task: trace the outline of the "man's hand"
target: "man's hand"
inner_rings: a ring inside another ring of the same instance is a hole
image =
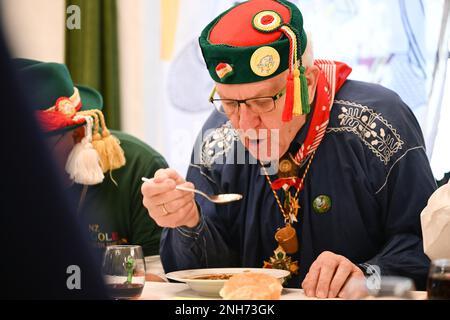
[[[337,255],[331,252],[323,252],[311,266],[302,284],[305,294],[310,297],[327,298],[337,298],[354,299],[361,298],[367,295],[367,289],[365,289],[365,277],[362,271],[348,259],[343,256]]]
[[[175,187],[178,185],[189,188],[194,188],[194,184],[186,182],[174,169],[160,169],[155,174],[154,178],[142,185],[141,190],[143,197],[143,204],[148,210],[151,217],[159,226],[163,227],[174,228],[182,226],[193,227],[197,226],[199,222],[199,213],[194,198],[194,193],[176,190]]]

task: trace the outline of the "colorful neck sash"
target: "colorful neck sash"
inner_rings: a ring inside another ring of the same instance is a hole
[[[312,153],[316,151],[322,141],[329,123],[330,114],[334,101],[335,95],[340,89],[353,69],[344,63],[327,60],[315,60],[315,65],[320,69],[316,92],[316,100],[310,126],[305,139],[294,158],[297,165],[303,165]],[[305,186],[301,184],[301,179],[297,177],[291,178],[281,178],[272,182],[272,189],[276,190],[280,189],[285,185],[293,186],[301,190]]]

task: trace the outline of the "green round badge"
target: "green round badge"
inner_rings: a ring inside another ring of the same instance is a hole
[[[328,212],[331,208],[332,204],[331,198],[329,196],[323,195],[319,195],[321,196],[316,197],[313,202],[313,208],[316,213],[321,214]]]

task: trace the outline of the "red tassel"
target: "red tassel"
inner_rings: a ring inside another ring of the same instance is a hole
[[[42,129],[46,132],[55,130],[69,126],[85,122],[86,121],[82,118],[76,121],[69,117],[68,117],[62,113],[53,111],[49,112],[42,111],[38,110],[36,114],[37,119]]]
[[[286,90],[285,106],[283,112],[282,118],[283,122],[287,122],[291,121],[293,117],[292,112],[293,114],[294,100],[294,82],[293,75],[290,71],[287,79]]]

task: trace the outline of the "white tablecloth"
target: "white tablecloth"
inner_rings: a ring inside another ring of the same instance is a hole
[[[143,292],[140,298],[142,300],[196,300],[200,299],[202,300],[213,299],[215,298],[204,297],[191,290],[187,284],[180,283],[146,282]],[[284,289],[280,300],[316,300],[318,299],[308,297],[304,294],[302,289]],[[424,300],[427,296],[426,292],[414,292],[412,297],[416,300]]]

